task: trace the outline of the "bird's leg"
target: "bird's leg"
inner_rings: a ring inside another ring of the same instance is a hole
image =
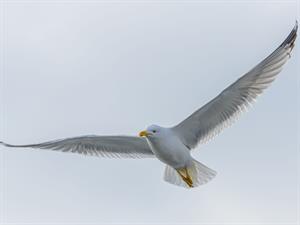
[[[191,177],[190,176],[186,167],[178,169],[176,169],[176,170],[185,183],[190,187],[193,187],[193,182]]]

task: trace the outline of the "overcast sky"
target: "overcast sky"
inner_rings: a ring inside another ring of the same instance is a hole
[[[10,143],[21,144],[36,143],[59,138],[90,134],[108,135],[113,134],[124,134],[135,135],[150,124],[166,126],[174,125],[212,98],[274,50],[286,37],[294,25],[297,14],[296,2],[282,1],[186,1],[73,1],[60,2],[37,1],[1,1],[0,139]],[[0,203],[0,223],[34,224],[51,223],[165,223],[169,222],[182,224],[269,223],[295,224],[297,219],[297,77],[297,63],[299,59],[296,48],[292,57],[276,81],[258,100],[254,107],[230,128],[225,130],[209,143],[198,147],[193,153],[195,158],[218,172],[217,177],[207,185],[191,190],[170,185],[162,180],[164,165],[156,159],[133,160],[105,159],[47,151],[0,148]]]

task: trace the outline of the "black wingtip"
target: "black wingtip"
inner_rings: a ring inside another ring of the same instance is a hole
[[[0,140],[0,145],[2,145],[8,147],[9,147],[9,145],[1,141]]]
[[[18,145],[14,145],[10,144],[0,141],[0,145],[2,145],[6,147],[20,147]]]
[[[286,38],[287,44],[293,44],[294,40],[295,41],[297,34],[298,26],[298,22],[297,19],[294,27],[290,33],[287,39]]]
[[[295,41],[297,37],[298,26],[298,22],[296,19],[295,25],[292,31],[291,30],[291,35],[290,33],[291,37],[290,42],[288,43],[291,47],[291,49],[293,49],[295,44]]]
[[[295,24],[295,25],[292,30],[288,36],[284,41],[279,47],[288,47],[292,49],[290,50],[292,50],[295,44],[295,42],[297,35],[298,26],[298,22],[296,19]]]
[[[21,148],[34,147],[34,145],[18,145],[10,144],[0,141],[0,145],[2,145],[6,147],[12,147]]]
[[[293,33],[294,31],[296,35],[297,34],[298,26],[298,21],[296,19],[295,24],[295,25],[292,31]]]

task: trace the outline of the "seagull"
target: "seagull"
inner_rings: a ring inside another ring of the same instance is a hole
[[[45,142],[37,144],[21,145],[8,144],[0,141],[0,143],[6,147],[21,148],[48,149],[57,151],[78,153],[86,155],[95,156],[117,158],[156,158],[166,165],[164,175],[164,180],[172,184],[190,189],[205,184],[211,180],[216,176],[216,172],[194,159],[191,155],[191,150],[213,138],[225,128],[235,122],[241,113],[246,111],[260,94],[273,82],[282,69],[287,60],[291,57],[291,53],[294,46],[297,34],[298,25],[297,20],[294,28],[280,46],[272,53],[257,65],[225,89],[216,97],[178,124],[172,127],[167,128],[156,125],[151,125],[145,130],[140,132],[138,136],[98,136],[94,135],[75,137]]]

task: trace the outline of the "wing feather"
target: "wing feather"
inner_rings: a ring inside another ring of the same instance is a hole
[[[211,101],[195,112],[186,119],[174,127],[172,128],[185,145],[191,149],[196,147],[198,143],[203,143],[211,139],[222,131],[226,127],[230,126],[235,121],[241,113],[246,111],[255,101],[258,96],[273,82],[282,69],[283,66],[290,57],[290,54],[294,46],[297,34],[298,24],[297,21],[295,26],[283,43],[271,54],[260,63],[239,79],[224,90],[215,98]]]
[[[137,137],[129,136],[82,136],[80,137],[76,137],[58,140],[51,141],[37,144],[23,145],[14,145],[1,142],[0,143],[8,147],[30,148],[45,149],[50,149],[56,151],[66,152],[70,152],[93,156],[98,156],[112,158],[141,158],[154,157],[154,156],[145,139]]]

